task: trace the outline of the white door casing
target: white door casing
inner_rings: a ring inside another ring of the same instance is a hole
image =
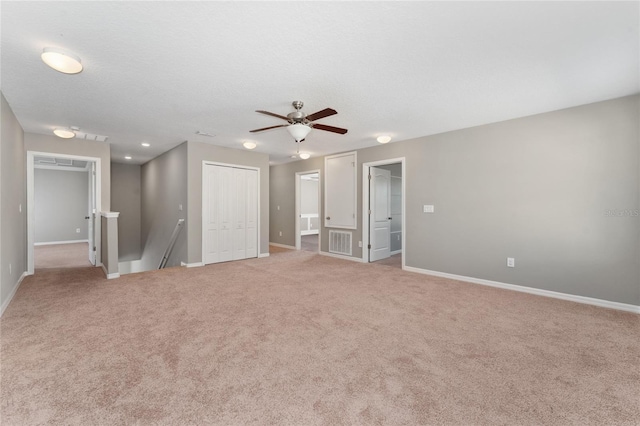
[[[390,199],[391,176],[390,171],[374,167],[370,167],[370,176],[371,176],[369,188],[370,216],[370,229],[369,234],[371,246],[369,260],[371,262],[390,257],[390,226],[391,222]]]

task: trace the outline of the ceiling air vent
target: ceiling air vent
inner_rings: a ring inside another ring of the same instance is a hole
[[[93,141],[103,142],[107,141],[108,137],[108,136],[99,135],[81,132],[80,131],[76,131],[76,138],[88,140]]]

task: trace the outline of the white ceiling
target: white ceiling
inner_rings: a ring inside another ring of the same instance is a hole
[[[375,145],[376,135],[391,134],[393,142],[639,93],[639,2],[463,2],[1,2],[1,89],[26,132],[50,134],[54,127],[78,126],[87,133],[109,136],[114,162],[132,154],[134,163],[142,163],[188,139],[240,149],[243,141],[255,141],[259,152],[268,153],[273,164],[289,161],[297,146],[284,128],[253,134],[248,130],[285,123],[254,111],[261,108],[284,116],[292,110],[291,101],[303,100],[308,114],[331,106],[339,114],[317,122],[350,129],[345,136],[314,129],[300,148],[316,156]],[[84,72],[70,76],[49,69],[39,58],[43,47],[63,47],[82,57]],[[194,134],[198,131],[215,134],[214,139]],[[141,147],[141,142],[151,143],[150,149]]]

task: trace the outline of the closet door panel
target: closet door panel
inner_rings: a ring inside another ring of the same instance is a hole
[[[220,228],[218,242],[219,250],[219,262],[233,260],[233,236],[232,231],[233,227],[234,201],[233,169],[228,167],[219,167],[219,173],[218,186],[219,188],[218,203]]]
[[[237,260],[246,258],[246,237],[247,197],[247,193],[246,170],[234,168],[233,173],[234,194],[233,215],[233,259]]]
[[[258,232],[258,172],[255,170],[246,170],[246,233],[245,237],[246,241],[246,257],[249,258],[258,256],[257,240]]]

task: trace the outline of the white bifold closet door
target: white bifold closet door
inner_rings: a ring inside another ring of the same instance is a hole
[[[258,224],[258,182],[256,170],[206,164],[204,168],[204,192],[203,209],[205,264],[257,257]]]

